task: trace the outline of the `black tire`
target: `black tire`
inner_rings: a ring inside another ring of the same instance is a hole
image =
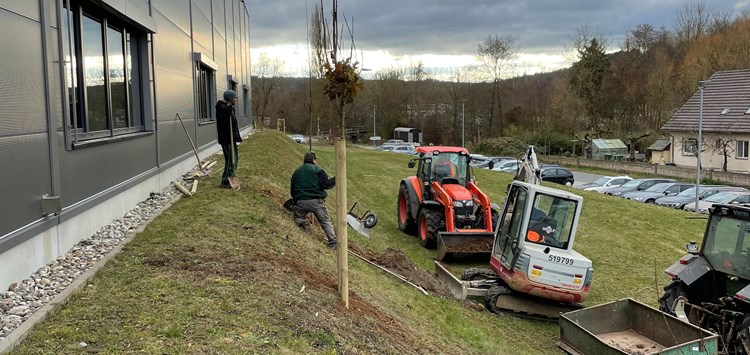
[[[649,199],[645,201],[645,203],[650,204],[655,204],[655,199]]]
[[[499,313],[503,310],[496,306],[497,300],[499,296],[508,295],[512,294],[512,291],[506,286],[493,286],[487,290],[487,292],[485,295],[485,304],[488,310],[494,313]]]
[[[491,212],[492,223],[493,231],[494,232],[497,228],[498,223],[499,219],[499,212],[498,212],[494,209],[492,209]]]
[[[414,219],[409,212],[409,208],[410,202],[408,198],[408,193],[406,185],[401,184],[398,195],[397,204],[397,220],[400,230],[408,234],[413,235],[416,233],[416,223]]]
[[[363,226],[368,229],[373,227],[377,224],[378,220],[378,216],[373,213],[368,213],[364,218],[362,222]]]
[[[418,236],[420,244],[425,248],[430,249],[435,249],[437,238],[437,231],[438,233],[441,218],[439,212],[428,208],[424,208],[419,211],[418,228]]]
[[[497,279],[497,276],[492,270],[480,268],[468,268],[462,273],[461,280],[467,281],[471,281],[489,279]]]
[[[574,183],[572,180],[568,180],[566,181],[565,181],[564,185],[570,187],[572,187]]]

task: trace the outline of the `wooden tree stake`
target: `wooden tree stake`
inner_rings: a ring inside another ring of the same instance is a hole
[[[348,241],[347,234],[348,230],[346,218],[347,212],[347,183],[346,160],[346,140],[338,137],[335,141],[336,186],[337,200],[336,213],[337,211],[337,226],[336,230],[338,239],[337,253],[338,269],[338,284],[341,297],[345,307],[349,309],[348,270]]]

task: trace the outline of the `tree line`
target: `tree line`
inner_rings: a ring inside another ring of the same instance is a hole
[[[672,29],[644,23],[635,26],[614,52],[606,53],[611,40],[585,24],[571,33],[565,46],[573,62],[571,67],[551,72],[509,77],[514,59],[521,49],[512,34],[490,35],[477,44],[476,56],[481,65],[449,69],[439,74],[419,63],[411,67],[391,68],[372,73],[355,101],[345,107],[348,126],[361,126],[372,130],[374,117],[376,133],[385,139],[391,138],[394,127],[413,127],[423,129],[425,143],[461,145],[462,130],[468,145],[476,147],[486,140],[507,137],[538,145],[555,154],[571,150],[571,139],[620,138],[640,151],[662,136],[661,128],[677,109],[696,92],[698,82],[707,79],[716,71],[750,68],[750,13],[735,14],[713,11],[703,2],[691,2],[678,9]],[[273,126],[278,118],[285,118],[287,130],[307,134],[338,129],[336,110],[323,95],[324,79],[318,66],[311,60],[309,78],[288,78],[280,76],[283,59],[261,55],[252,67],[253,114],[259,120],[268,116]]]

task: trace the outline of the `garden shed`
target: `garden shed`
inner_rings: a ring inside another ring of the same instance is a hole
[[[400,127],[394,128],[393,138],[402,140],[406,143],[416,144],[419,145],[422,143],[423,135],[420,129],[416,128]]]
[[[671,141],[668,139],[660,139],[656,141],[646,149],[651,151],[651,162],[664,165],[668,162],[671,162],[671,152],[670,154],[671,146]]]
[[[621,161],[628,153],[628,148],[620,139],[592,139],[591,149],[592,159],[597,160],[616,160]]]

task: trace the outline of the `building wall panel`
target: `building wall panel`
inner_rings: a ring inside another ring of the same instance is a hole
[[[36,133],[46,131],[46,123],[44,105],[45,100],[41,41],[41,27],[40,23],[7,11],[0,10],[0,41],[6,49],[0,51],[0,118],[0,136],[15,135],[29,133]],[[17,35],[24,32],[24,36]]]
[[[0,0],[0,11],[5,10],[2,12],[12,12],[29,18],[35,21],[39,21],[40,15],[39,2],[37,1],[26,0],[22,1],[16,0]]]
[[[0,225],[0,236],[10,232],[41,218],[41,196],[50,193],[50,175],[47,132],[34,134],[0,137],[0,182]]]
[[[65,207],[87,198],[140,174],[156,166],[156,148],[154,135],[147,135],[142,137],[134,138],[60,152],[61,198],[62,206]]]

